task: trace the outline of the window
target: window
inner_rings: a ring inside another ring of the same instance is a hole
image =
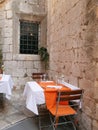
[[[20,54],[38,54],[38,43],[39,29],[39,23],[38,22],[24,21],[20,20]]]

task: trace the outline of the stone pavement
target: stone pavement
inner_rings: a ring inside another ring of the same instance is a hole
[[[20,121],[28,117],[31,117],[35,115],[30,111],[26,109],[25,104],[25,100],[22,94],[23,94],[23,89],[19,89],[21,90],[13,90],[11,100],[8,100],[4,98],[4,109],[0,110],[0,130],[4,130],[3,129],[8,127],[19,121]]]

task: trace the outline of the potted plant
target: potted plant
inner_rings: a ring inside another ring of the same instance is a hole
[[[48,62],[49,64],[49,54],[47,50],[48,49],[44,47],[40,47],[38,51],[39,55],[40,55],[41,61],[45,63],[45,70],[49,67]]]

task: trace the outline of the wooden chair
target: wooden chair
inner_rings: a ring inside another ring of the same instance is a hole
[[[64,91],[60,91],[60,89],[57,93],[56,103],[53,107],[52,106],[49,110],[51,121],[51,125],[52,123],[53,130],[55,130],[58,126],[67,124],[71,123],[74,129],[76,130],[76,127],[73,119],[74,115],[78,114],[78,112],[77,112],[79,108],[80,103],[82,98],[83,90],[78,90]],[[71,102],[73,101],[76,102],[70,105],[70,103],[67,104],[69,105],[62,103],[66,101]],[[66,126],[65,127],[66,129]]]
[[[43,79],[43,75],[46,73],[32,73],[32,79],[36,81],[41,81]]]

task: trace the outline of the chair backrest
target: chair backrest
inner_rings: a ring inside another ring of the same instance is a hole
[[[43,78],[43,74],[46,74],[44,73],[32,73],[32,79],[35,80],[41,80]]]
[[[84,90],[80,89],[78,90],[64,91],[58,91],[57,94],[57,103],[60,104],[60,102],[65,102],[66,101],[70,102],[71,101],[72,102],[73,101],[76,103],[71,105],[76,106],[80,105],[81,99],[82,99],[83,91]]]

